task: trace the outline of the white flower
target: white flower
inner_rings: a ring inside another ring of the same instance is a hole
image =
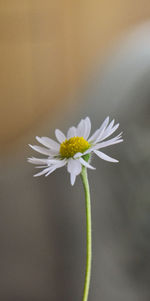
[[[86,167],[92,169],[96,169],[88,163],[87,156],[89,160],[89,158],[91,153],[94,153],[102,159],[111,162],[118,162],[118,160],[112,158],[100,151],[99,149],[104,148],[111,145],[119,143],[123,141],[122,137],[122,133],[113,138],[107,140],[105,139],[109,137],[119,128],[119,124],[114,125],[115,121],[113,119],[109,124],[109,117],[106,118],[102,124],[99,129],[97,129],[93,135],[89,138],[90,133],[91,129],[91,122],[88,116],[87,118],[81,120],[77,126],[69,128],[66,136],[58,129],[55,130],[55,134],[58,141],[58,143],[47,137],[36,137],[36,140],[44,146],[30,145],[32,149],[46,156],[46,158],[35,158],[33,157],[28,159],[28,162],[37,165],[37,168],[45,168],[41,171],[33,176],[39,176],[43,175],[47,176],[52,173],[56,169],[67,165],[67,170],[70,174],[71,185],[74,185],[76,176],[80,174],[82,169],[82,165]]]

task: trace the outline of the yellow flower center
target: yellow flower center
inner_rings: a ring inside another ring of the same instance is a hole
[[[67,140],[67,138],[62,144],[61,142],[60,149],[60,153],[63,158],[68,158],[73,157],[76,153],[80,152],[82,153],[86,151],[90,146],[90,143],[87,141],[82,137],[73,137],[71,138]]]

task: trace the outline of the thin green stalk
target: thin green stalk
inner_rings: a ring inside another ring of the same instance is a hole
[[[83,165],[82,169],[81,176],[84,188],[85,194],[86,213],[86,230],[87,246],[86,263],[86,267],[85,280],[83,297],[82,301],[87,301],[88,299],[89,290],[91,273],[91,268],[92,250],[92,241],[91,222],[91,207],[90,196],[90,192],[87,174],[87,170]]]

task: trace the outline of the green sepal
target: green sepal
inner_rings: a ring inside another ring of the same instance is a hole
[[[91,154],[87,154],[82,157],[86,162],[88,162],[91,156]]]

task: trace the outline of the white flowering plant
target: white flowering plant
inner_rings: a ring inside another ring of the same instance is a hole
[[[34,175],[35,177],[43,175],[47,176],[57,169],[67,165],[67,171],[69,172],[71,185],[74,185],[77,176],[81,174],[82,181],[84,186],[86,206],[87,244],[87,255],[86,266],[85,281],[83,297],[82,301],[87,301],[88,299],[91,271],[92,247],[91,222],[91,211],[90,192],[87,174],[87,168],[92,169],[96,169],[91,164],[91,155],[95,154],[102,159],[114,163],[119,161],[107,155],[100,150],[109,146],[119,143],[123,141],[122,136],[122,132],[116,136],[110,139],[107,139],[119,128],[119,123],[115,124],[115,120],[109,121],[109,117],[107,117],[99,128],[90,137],[91,127],[91,122],[89,117],[85,117],[87,118],[81,120],[76,128],[75,126],[70,127],[66,135],[58,129],[55,130],[55,134],[57,142],[52,139],[48,137],[40,137],[36,136],[36,140],[43,146],[35,145],[29,145],[33,150],[47,157],[42,158],[28,158],[28,162],[35,164],[37,168],[41,168],[42,170]]]

